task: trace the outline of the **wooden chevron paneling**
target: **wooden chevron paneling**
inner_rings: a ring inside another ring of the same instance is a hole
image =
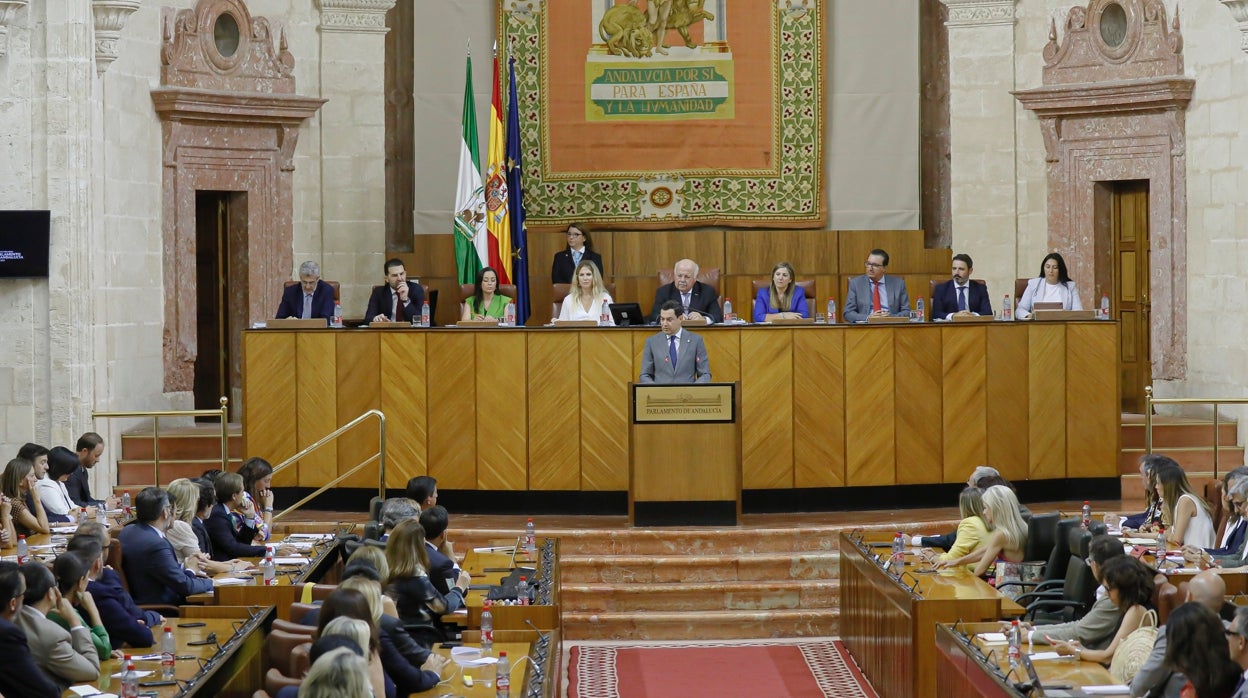
[[[301,379],[296,382],[297,424],[297,448],[301,450],[311,445],[337,428],[336,342],[335,335],[329,332],[310,332],[296,334],[296,369]],[[298,478],[285,478],[285,471],[274,477],[274,486],[291,486],[305,482],[316,483],[316,487],[331,480],[338,475],[337,453],[338,445],[336,441],[326,444],[291,467],[297,470]]]
[[[1029,352],[1029,477],[1035,479],[1061,478],[1065,476],[1066,436],[1066,387],[1066,326],[1061,324],[1029,323]]]
[[[1120,430],[1116,424],[1121,412],[1120,378],[1117,336],[1093,324],[1072,324],[1067,327],[1066,442],[1066,477],[1116,477],[1118,473],[1118,458],[1120,451]]]
[[[290,359],[296,354],[296,333],[276,330],[248,331],[243,359],[244,421],[248,428],[244,432],[244,446],[246,455],[264,458],[275,465],[297,452],[297,402],[291,398],[296,395],[297,364]]]
[[[404,488],[411,477],[427,474],[427,375],[424,369],[426,361],[426,334],[419,332],[389,332],[382,334],[380,346],[381,375],[386,377],[381,383],[382,409],[387,418],[387,488]]]
[[[528,334],[528,488],[534,490],[581,490],[581,459],[582,421],[580,411],[580,351],[578,334],[569,330]]]
[[[382,375],[379,350],[381,333],[352,333],[336,334],[337,396],[337,425],[345,424],[370,409],[380,408]],[[338,439],[338,474],[344,473],[377,451],[378,439],[376,426],[371,423],[359,425]],[[377,487],[376,470],[366,469],[339,484],[343,487]],[[301,481],[300,485],[319,487],[325,482]]]
[[[693,325],[693,330],[702,337],[707,349],[708,360],[710,364],[712,380],[716,382],[740,382],[742,373],[741,344],[742,333],[734,329],[722,327],[699,328]],[[637,352],[637,374],[640,374],[640,348]],[[643,340],[647,335],[641,335]]]
[[[988,463],[986,418],[987,414],[986,367],[987,328],[946,326],[941,329],[943,375],[942,382],[943,404],[943,466],[942,482],[955,482],[966,477],[975,466]]]
[[[476,359],[477,371],[476,394],[477,447],[478,464],[476,488],[486,490],[523,490],[527,488],[528,445],[527,441],[528,411],[526,395],[527,361],[525,334],[513,331],[476,332]]]
[[[477,488],[476,397],[475,333],[470,331],[427,333],[426,360],[428,387],[428,473],[437,479],[441,489],[473,489]]]
[[[787,488],[793,487],[793,389],[792,328],[763,328],[758,331],[741,334],[741,364],[750,368],[741,378],[742,423],[750,426],[742,431],[742,484],[745,489]]]
[[[831,328],[804,328],[794,331],[793,342],[794,487],[838,487],[845,485],[846,469],[845,430],[844,330]]]
[[[846,485],[851,486],[894,484],[896,456],[894,416],[894,373],[893,328],[880,327],[847,329],[845,337],[846,452]]]
[[[1026,479],[1029,475],[1030,465],[1029,407],[1028,328],[1024,323],[995,323],[986,328],[987,336],[986,355],[987,377],[986,401],[989,406],[985,423],[988,441],[987,464],[998,469],[1010,481]]]
[[[799,279],[806,279],[818,271],[831,271],[837,269],[837,235],[836,231],[814,230],[745,230],[731,229],[724,232],[726,255],[726,267],[732,274],[765,277],[770,274],[775,264],[781,261],[787,261],[794,266]]]
[[[942,373],[941,328],[937,326],[913,326],[897,332],[894,338],[895,384],[895,436],[897,460],[896,475],[898,484],[920,484],[941,482],[943,477],[942,428]]]
[[[628,445],[630,398],[627,384],[637,378],[618,369],[631,363],[633,352],[633,337],[644,337],[645,333],[607,330],[577,332],[580,346],[581,385],[580,389],[582,418],[581,441],[581,489],[588,491],[618,491],[627,489],[629,460]]]
[[[626,234],[617,234],[612,237],[610,256],[599,247],[604,256],[604,263],[612,267],[615,276],[657,276],[657,269],[672,268],[675,262],[684,258],[691,258],[703,268],[720,268],[722,275],[724,264],[723,232],[713,230],[670,230],[668,231],[634,232]],[[595,245],[599,244],[595,233]]]

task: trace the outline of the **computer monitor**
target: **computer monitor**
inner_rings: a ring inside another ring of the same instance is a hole
[[[609,307],[611,315],[616,326],[642,326],[647,324],[647,319],[638,303],[611,303]]]

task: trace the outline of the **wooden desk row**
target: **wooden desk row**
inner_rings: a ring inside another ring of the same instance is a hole
[[[1005,645],[988,646],[975,634],[1001,631],[997,623],[968,623],[956,625],[942,624],[936,627],[935,638],[937,661],[935,668],[936,689],[931,695],[941,698],[1026,698],[1027,694],[1014,687],[1012,682],[1022,682],[1028,679],[1021,666],[1011,675],[1008,663],[1008,651]],[[1033,665],[1042,684],[1071,686],[1076,690],[1084,686],[1105,686],[1118,684],[1100,663],[1063,659],[1050,661],[1036,661]],[[1023,646],[1023,652],[1030,653],[1029,647]],[[1049,646],[1044,646],[1042,651],[1050,651]]]
[[[753,327],[717,326],[694,329],[705,339],[714,381],[740,382],[743,488],[754,490],[962,482],[968,467],[989,462],[1010,480],[1117,477],[1119,434],[1118,325],[1110,322]],[[655,328],[352,330],[248,330],[243,333],[243,433],[247,454],[279,462],[371,408],[387,416],[387,487],[402,488],[412,475],[434,475],[443,489],[510,491],[625,491],[628,486],[629,382],[638,379],[642,347]],[[275,477],[275,486],[318,487],[376,452],[378,430],[369,422]],[[369,469],[343,481],[346,487],[376,487],[376,472]]]

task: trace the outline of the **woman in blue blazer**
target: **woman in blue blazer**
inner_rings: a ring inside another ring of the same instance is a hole
[[[773,269],[770,287],[758,290],[752,319],[755,323],[768,322],[778,319],[797,319],[810,317],[804,290],[796,284],[794,267],[787,262],[780,262]]]

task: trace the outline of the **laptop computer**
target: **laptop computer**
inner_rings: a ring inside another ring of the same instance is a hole
[[[1073,692],[1065,690],[1068,686],[1060,688],[1055,687],[1047,689],[1043,686],[1029,655],[1025,653],[1021,655],[1021,662],[1027,674],[1032,687],[1031,698],[1071,698],[1084,695],[1082,692]]]
[[[609,305],[610,312],[616,326],[643,326],[647,324],[647,319],[638,303],[613,303]]]

